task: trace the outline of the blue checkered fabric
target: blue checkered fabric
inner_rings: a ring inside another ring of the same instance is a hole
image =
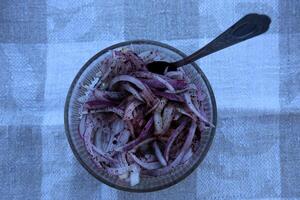
[[[185,199],[300,199],[300,28],[300,2],[296,0],[250,0],[221,1],[213,0],[109,0],[33,0],[11,1],[1,0],[0,5],[0,176],[0,199],[101,199],[110,200],[171,199],[176,200]],[[270,30],[265,34],[202,59],[197,62],[209,79],[215,92],[218,108],[218,125],[214,142],[206,158],[194,173],[178,184],[166,190],[144,194],[129,193],[113,189],[99,182],[86,172],[73,156],[64,133],[63,115],[64,101],[69,87],[75,75],[86,61],[99,50],[118,42],[135,39],[152,39],[170,44],[188,54],[201,47],[247,13],[265,13],[273,19]]]

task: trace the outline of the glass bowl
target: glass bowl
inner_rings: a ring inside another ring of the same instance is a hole
[[[204,158],[208,151],[212,142],[215,132],[215,128],[211,128],[201,134],[201,139],[200,146],[192,158],[184,164],[171,171],[169,174],[157,177],[141,177],[140,183],[134,186],[130,186],[130,184],[121,180],[116,176],[109,175],[104,170],[97,168],[87,151],[83,142],[78,132],[79,116],[79,111],[80,105],[77,99],[84,94],[83,88],[79,86],[88,84],[92,81],[96,73],[101,71],[101,67],[100,62],[108,55],[109,51],[125,47],[132,49],[137,53],[149,50],[155,50],[159,51],[166,61],[175,61],[187,56],[177,49],[166,44],[154,41],[144,40],[136,40],[132,41],[122,42],[111,46],[99,52],[86,62],[86,63],[77,74],[72,83],[68,93],[65,105],[64,117],[65,123],[65,130],[69,143],[74,154],[83,167],[93,176],[102,182],[117,189],[135,192],[147,192],[159,190],[172,186],[182,180],[194,171]],[[214,95],[208,80],[207,79],[204,74],[196,63],[192,63],[183,67],[183,68],[190,80],[204,91],[208,95],[204,102],[205,111],[209,120],[216,125],[217,115],[217,110]]]

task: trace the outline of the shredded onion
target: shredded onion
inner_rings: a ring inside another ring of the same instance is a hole
[[[138,184],[142,175],[155,176],[161,176],[169,173],[179,165],[183,165],[190,161],[195,151],[195,145],[199,145],[200,137],[196,134],[214,126],[207,117],[203,104],[207,94],[192,84],[181,68],[176,71],[170,71],[166,69],[164,75],[155,74],[147,70],[146,64],[154,60],[159,60],[163,59],[157,51],[145,52],[138,55],[129,49],[115,50],[105,59],[101,63],[102,71],[96,74],[97,78],[89,85],[84,85],[85,95],[80,97],[78,101],[82,106],[80,110],[81,117],[78,124],[78,132],[84,143],[86,149],[97,167],[122,180],[128,182],[132,186]]]

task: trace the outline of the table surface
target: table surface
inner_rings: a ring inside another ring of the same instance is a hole
[[[107,200],[164,199],[294,199],[300,198],[300,95],[300,2],[296,0],[274,0],[228,1],[206,0],[202,1],[190,0],[149,0],[91,1],[26,0],[17,2],[13,1],[1,2],[0,27],[0,166],[0,199],[103,199]],[[74,157],[69,146],[64,132],[63,111],[66,94],[72,80],[81,67],[90,57],[103,48],[118,42],[135,39],[150,39],[170,44],[188,54],[201,47],[244,15],[253,12],[268,14],[272,19],[271,29],[266,34],[204,58],[197,62],[209,79],[214,90],[218,108],[218,124],[214,142],[206,158],[196,171],[180,183],[168,189],[154,193],[138,194],[115,190],[97,181],[84,170]]]

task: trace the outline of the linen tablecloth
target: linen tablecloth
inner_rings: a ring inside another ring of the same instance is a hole
[[[248,1],[186,0],[123,0],[117,1],[93,0],[35,0],[9,1],[1,0],[0,5],[0,162],[0,199],[102,199],[106,200],[167,199],[300,199],[300,26],[300,2],[296,0],[252,0]],[[65,135],[63,121],[65,97],[72,80],[83,64],[98,51],[108,46],[122,41],[136,39],[148,39],[160,41],[174,46],[188,54],[204,45],[244,15],[252,12],[265,13],[273,19],[270,30],[265,34],[197,61],[211,83],[215,93],[218,109],[218,122],[216,134],[213,144],[207,156],[198,169],[182,182],[168,189],[154,193],[140,194],[118,191],[99,182],[86,172],[73,156]]]

